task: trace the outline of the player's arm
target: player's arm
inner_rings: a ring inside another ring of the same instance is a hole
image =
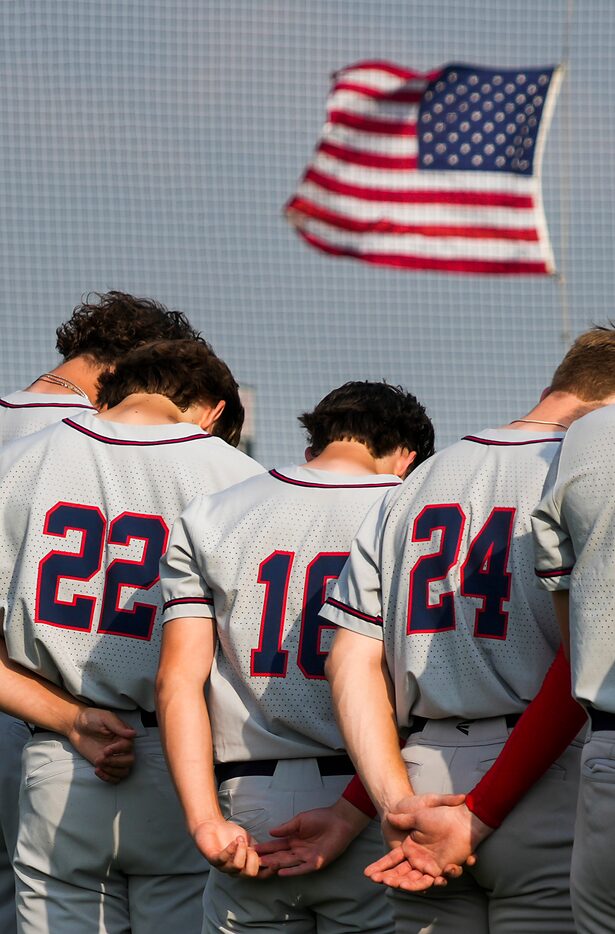
[[[232,871],[237,848],[235,844],[241,842],[240,860],[245,848],[247,865],[239,865],[236,870],[252,876],[258,872],[258,857],[253,852],[247,853],[248,835],[240,827],[224,820],[219,804],[214,769],[212,732],[204,694],[204,688],[212,667],[216,641],[215,620],[189,617],[169,620],[164,627],[161,654],[156,686],[158,718],[165,755],[185,814],[189,831],[201,851],[211,863],[221,869]],[[233,851],[231,860],[226,850],[230,845]]]
[[[134,762],[133,741],[135,731],[112,712],[86,706],[67,692],[15,663],[9,657],[4,639],[0,637],[0,710],[43,729],[63,734],[81,755],[94,765],[97,776],[103,780],[115,783],[128,775]]]
[[[394,831],[387,819],[388,812],[397,810],[400,801],[407,803],[410,811],[415,807],[434,806],[436,796],[415,796],[400,751],[398,728],[395,712],[394,694],[384,650],[379,559],[382,535],[387,513],[387,502],[383,502],[369,513],[352,545],[349,559],[332,594],[321,611],[323,617],[338,626],[326,665],[326,673],[330,683],[335,714],[347,747],[368,793],[383,821],[383,831],[390,846],[400,843],[400,833]],[[409,882],[409,887],[420,889],[436,880],[443,884],[442,871],[448,867],[436,864],[426,851],[421,869]],[[463,797],[437,797],[437,802],[444,805],[458,803]]]
[[[216,629],[211,595],[201,575],[192,543],[189,509],[173,526],[168,552],[161,562],[161,581],[165,604],[163,638],[156,687],[158,718],[163,746],[173,780],[185,814],[189,831],[203,855],[221,871],[255,877],[259,871],[259,858],[252,846],[254,842],[243,828],[225,819],[219,805],[214,769],[213,742],[210,720],[204,693],[205,685],[209,678],[216,648]],[[196,503],[194,521],[201,521]]]
[[[389,815],[403,807],[412,825],[414,815],[438,806],[450,810],[463,801],[463,796],[415,795],[401,754],[393,698],[393,687],[388,673],[382,641],[340,627],[334,638],[326,669],[331,688],[336,716],[348,750],[371,798],[381,817],[385,840],[392,849],[398,849],[404,836],[390,823]],[[414,891],[423,890],[433,884],[445,885],[447,876],[459,875],[462,867],[434,858],[429,851],[417,847],[416,859],[406,869],[403,888]]]
[[[356,632],[340,628],[336,632],[326,666],[326,674],[330,684],[335,713],[349,753],[355,764],[371,799],[381,817],[393,810],[400,799],[413,795],[413,790],[400,752],[397,725],[394,713],[393,690],[385,660],[383,642]]]
[[[321,610],[321,616],[337,627],[326,663],[325,672],[330,685],[335,715],[350,755],[373,803],[382,818],[400,799],[414,793],[400,752],[398,726],[395,714],[394,692],[385,657],[379,560],[383,532],[388,512],[387,498],[370,509],[352,544],[349,557],[332,593]]]

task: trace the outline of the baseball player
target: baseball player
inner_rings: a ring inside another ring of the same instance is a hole
[[[613,501],[615,429],[615,405],[610,405],[579,420],[569,431],[557,460],[552,464],[541,501],[534,514],[533,523],[536,540],[536,572],[546,589],[552,590],[565,644],[569,644],[574,695],[587,710],[590,722],[589,736],[583,751],[571,875],[572,905],[578,934],[602,934],[615,928],[615,895],[612,887],[615,869],[611,828],[615,819],[615,587],[615,510]]]
[[[102,373],[111,368],[124,353],[145,342],[169,339],[188,339],[198,336],[182,312],[168,310],[164,305],[153,300],[134,297],[126,293],[111,291],[105,294],[88,295],[86,301],[74,308],[71,318],[58,327],[56,348],[63,359],[53,370],[40,376],[27,388],[0,398],[0,445],[32,433],[67,416],[77,415],[86,410],[93,410],[97,404],[97,383]]]
[[[105,370],[111,368],[122,354],[144,342],[159,339],[188,339],[197,335],[181,312],[169,310],[158,302],[115,291],[100,295],[92,295],[74,309],[72,317],[57,329],[57,349],[63,360],[53,371],[40,375],[29,388],[0,397],[0,446],[30,434],[64,418],[95,410],[98,378]],[[17,838],[19,793],[22,749],[31,735],[23,721],[0,713],[0,930],[5,934],[13,934],[16,930],[14,902],[14,883],[11,859]]]
[[[218,869],[212,870],[205,895],[204,932],[267,932],[292,929],[303,932],[391,932],[393,925],[381,892],[362,876],[365,862],[383,851],[378,825],[372,820],[339,860],[323,872],[298,882],[292,878],[255,879],[260,863],[252,844],[267,837],[268,827],[304,809],[335,804],[342,821],[352,822],[355,807],[340,796],[354,771],[334,720],[323,669],[332,630],[317,619],[328,585],[341,572],[354,533],[371,505],[433,451],[433,428],[416,398],[385,383],[350,382],[329,393],[313,411],[300,419],[309,434],[308,462],[252,478],[227,493],[198,497],[175,524],[160,572],[165,602],[163,644],[158,681],[158,708],[167,758],[196,844]]]
[[[352,547],[350,560],[322,614],[324,619],[339,626],[327,667],[336,711],[349,750],[380,813],[412,808],[412,795],[428,792],[467,792],[498,756],[514,724],[538,690],[559,646],[559,635],[551,606],[534,584],[530,513],[539,498],[547,469],[571,420],[604,403],[615,389],[615,331],[592,331],[579,338],[554,375],[550,393],[527,416],[504,427],[471,435],[437,455],[370,512]],[[482,847],[476,866],[442,890],[431,888],[423,897],[395,891],[394,908],[400,931],[417,932],[573,932],[568,880],[581,745],[574,742]],[[398,728],[408,736],[402,755],[398,752]],[[597,388],[591,374],[606,371],[608,378]]]
[[[183,819],[162,755],[154,711],[154,683],[160,635],[158,565],[172,522],[198,491],[212,492],[263,471],[254,461],[207,432],[220,420],[229,434],[238,438],[243,414],[235,380],[203,340],[149,343],[125,355],[114,370],[100,377],[99,403],[107,410],[102,414],[83,413],[7,446],[0,456],[0,596],[5,612],[5,640],[11,661],[61,687],[82,703],[112,710],[135,731],[135,766],[129,777],[117,786],[105,785],[66,739],[49,731],[37,732],[25,748],[18,839],[15,858],[19,934],[114,934],[122,932],[200,931],[202,890],[207,867],[185,830]]]

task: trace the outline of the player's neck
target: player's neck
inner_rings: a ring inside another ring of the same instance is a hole
[[[191,420],[168,397],[160,394],[140,392],[131,394],[126,397],[119,403],[111,408],[99,413],[98,418],[118,423],[145,425],[160,425],[177,424]]]
[[[530,411],[519,419],[513,420],[506,427],[510,429],[539,432],[565,430],[576,420],[609,400],[600,403],[583,401],[573,394],[559,391],[547,395]]]
[[[74,394],[76,401],[82,398],[73,386],[85,393],[88,399],[93,402],[96,400],[98,379],[103,371],[103,367],[93,362],[92,358],[82,355],[60,364],[43,376],[49,375],[63,381],[70,385],[64,385],[60,382],[51,382],[41,377],[37,378],[25,391],[27,392],[62,395]]]
[[[331,443],[318,455],[310,459],[303,466],[320,470],[351,475],[365,475],[382,473],[377,460],[371,454],[365,445],[357,441],[337,441]]]

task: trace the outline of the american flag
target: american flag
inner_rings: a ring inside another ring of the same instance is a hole
[[[554,264],[542,203],[540,169],[542,151],[561,78],[561,69],[554,67],[507,70],[452,64],[425,75],[386,62],[364,61],[335,73],[327,107],[327,119],[314,155],[295,194],[286,207],[287,217],[309,244],[328,253],[393,267],[477,274],[553,274]]]

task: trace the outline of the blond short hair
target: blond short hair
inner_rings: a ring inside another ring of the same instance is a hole
[[[551,391],[561,391],[571,393],[586,402],[600,401],[615,393],[615,326],[596,326],[580,335],[574,342],[555,372],[550,387]]]

